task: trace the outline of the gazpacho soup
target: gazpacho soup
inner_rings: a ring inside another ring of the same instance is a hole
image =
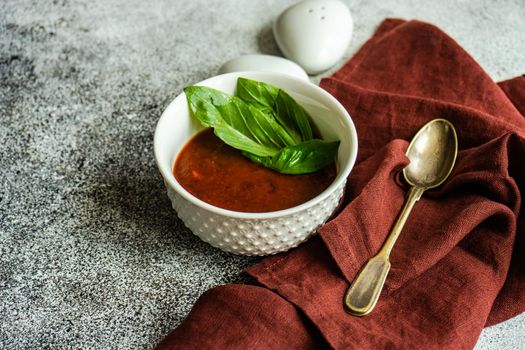
[[[195,135],[183,148],[178,155],[175,162],[173,172],[176,179],[189,193],[209,204],[225,209],[242,212],[268,212],[286,209],[299,205],[313,198],[325,190],[334,180],[336,176],[336,162],[320,170],[312,173],[296,175],[283,174],[271,169],[255,163],[246,158],[240,151],[229,146],[214,135],[213,129],[207,128]]]
[[[173,171],[175,178],[192,195],[212,205],[229,210],[243,212],[271,212],[293,207],[308,201],[323,192],[336,178],[336,159],[340,140],[323,140],[317,132],[307,112],[289,93],[271,84],[238,77],[235,96],[206,86],[191,86],[184,89],[190,113],[205,129],[193,137],[178,154]]]

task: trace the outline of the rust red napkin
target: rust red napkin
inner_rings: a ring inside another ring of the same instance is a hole
[[[525,225],[520,199],[525,183],[525,76],[496,84],[456,42],[434,26],[417,21],[385,20],[375,34],[351,60],[332,77],[322,80],[321,86],[335,96],[349,111],[357,127],[359,139],[358,162],[349,179],[344,208],[337,217],[320,229],[319,235],[293,251],[266,259],[246,271],[261,283],[262,287],[245,285],[228,285],[215,288],[202,295],[185,321],[159,345],[159,349],[306,349],[312,348],[361,349],[405,348],[424,349],[467,349],[473,347],[483,327],[505,320],[525,311]],[[360,318],[346,314],[342,297],[361,266],[379,250],[403,204],[406,190],[397,175],[408,162],[404,154],[409,140],[422,125],[433,118],[446,118],[454,124],[458,133],[460,151],[454,172],[443,186],[426,193],[416,205],[391,255],[392,267],[378,304],[370,315]]]

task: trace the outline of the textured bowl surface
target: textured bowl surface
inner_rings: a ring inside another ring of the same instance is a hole
[[[174,162],[179,151],[190,138],[202,128],[190,115],[184,93],[180,95],[166,108],[156,128],[154,144],[156,161],[165,183],[169,197],[179,217],[192,232],[215,247],[231,253],[249,255],[267,255],[285,251],[296,246],[310,237],[331,215],[341,200],[348,175],[354,164],[357,152],[357,135],[350,116],[337,100],[317,86],[306,81],[282,74],[257,72],[239,72],[220,75],[196,84],[212,87],[231,94],[235,92],[236,81],[240,76],[273,84],[282,88],[292,95],[309,113],[324,140],[341,140],[337,158],[338,173],[333,183],[323,192],[311,200],[293,208],[267,213],[247,213],[231,211],[213,206],[193,196],[178,183],[172,172]]]
[[[179,217],[192,232],[213,246],[228,252],[245,255],[262,255],[273,254],[284,251],[294,247],[308,239],[330,217],[342,197],[345,181],[327,197],[315,205],[303,210],[290,214],[272,218],[261,219],[228,217],[210,212],[185,200],[175,191],[168,186],[168,195],[171,200],[173,208],[177,211]]]

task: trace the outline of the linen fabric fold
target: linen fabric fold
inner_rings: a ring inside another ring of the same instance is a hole
[[[321,86],[337,98],[351,114],[358,132],[359,142],[358,160],[349,178],[342,209],[335,218],[323,226],[316,237],[292,251],[265,259],[247,270],[262,286],[227,285],[214,288],[201,297],[183,323],[158,345],[158,349],[275,349],[279,348],[300,349],[332,348],[339,349],[378,349],[387,348],[472,349],[484,327],[503,321],[525,311],[525,217],[521,201],[525,186],[525,76],[496,84],[458,44],[435,26],[423,22],[388,19],[381,24],[372,38],[334,76],[321,80]],[[408,187],[401,180],[399,172],[409,162],[405,155],[408,142],[422,125],[434,118],[446,118],[456,126],[460,149],[455,168],[450,177],[441,187],[427,192],[415,206],[391,254],[391,269],[377,305],[370,315],[363,317],[350,316],[343,308],[343,297],[350,283],[367,260],[378,252],[402,207]]]

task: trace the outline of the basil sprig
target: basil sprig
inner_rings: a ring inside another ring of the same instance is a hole
[[[237,96],[232,96],[212,88],[200,86],[191,86],[184,89],[191,113],[204,127],[212,127],[216,135],[227,144],[242,151],[243,155],[255,162],[284,174],[301,174],[315,172],[334,162],[340,141],[329,142],[314,138],[308,114],[291,96],[281,89],[269,84],[243,78],[239,78],[237,82]]]

